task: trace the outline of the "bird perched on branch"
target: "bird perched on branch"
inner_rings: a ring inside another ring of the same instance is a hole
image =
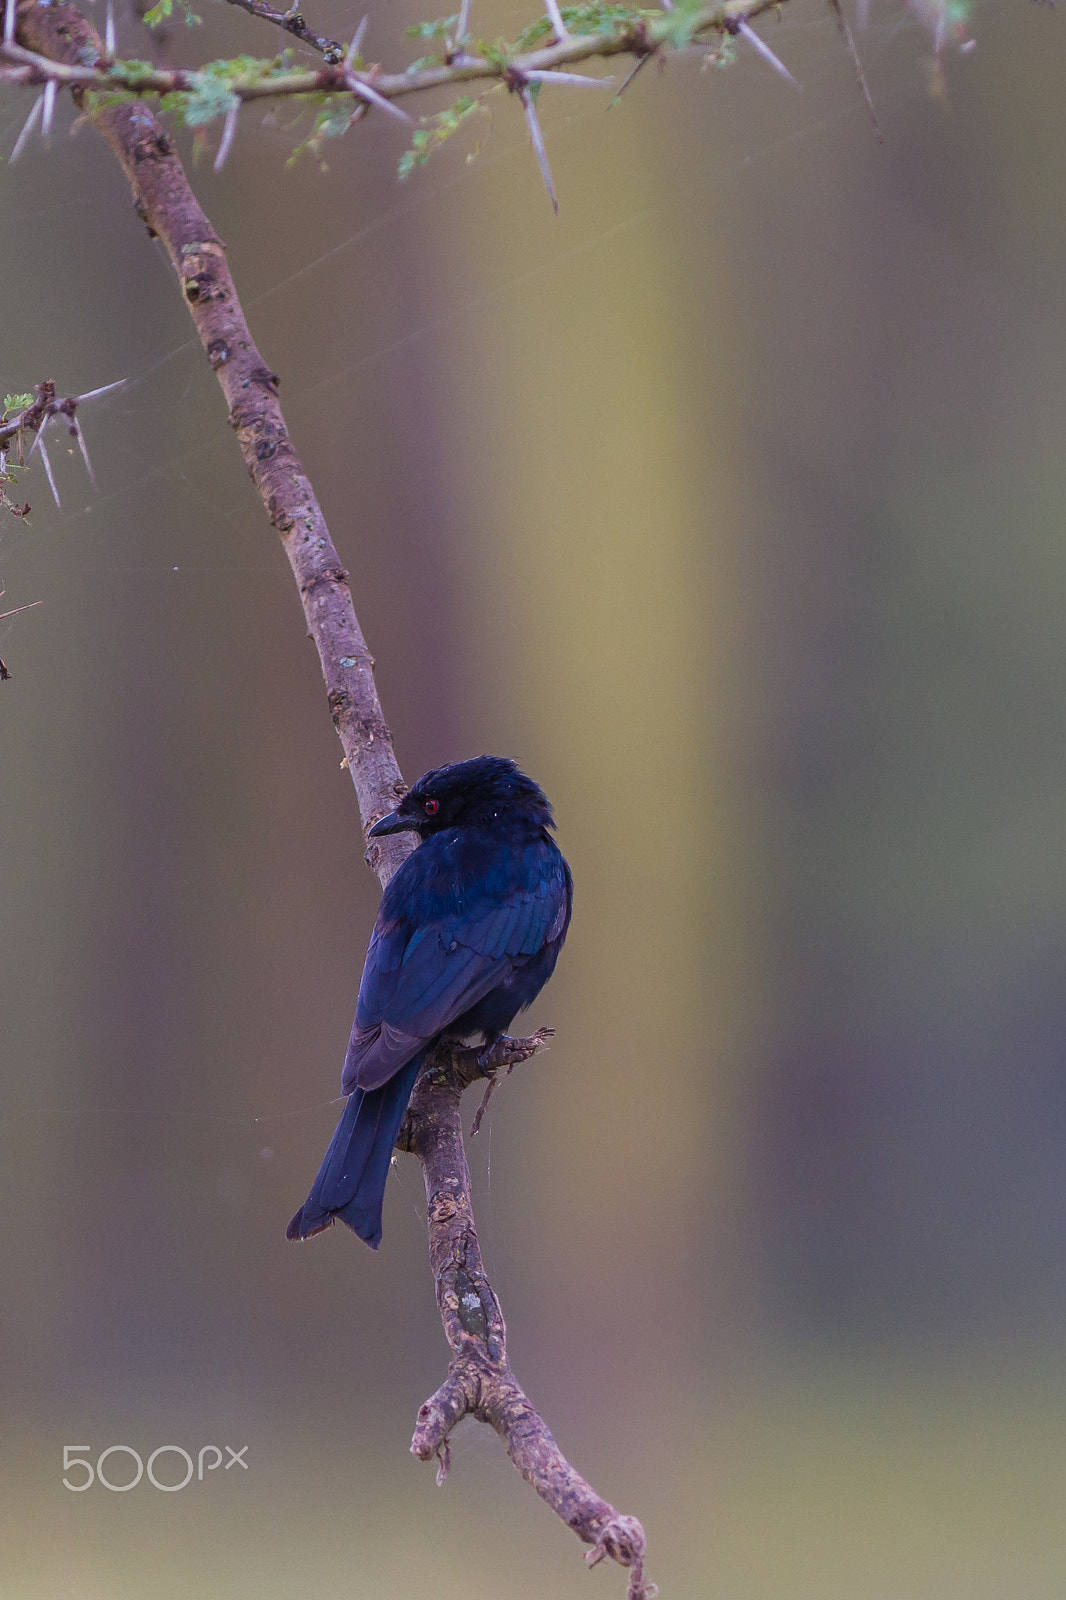
[[[347,1103],[308,1198],[287,1229],[289,1239],[306,1239],[341,1219],[374,1249],[381,1240],[383,1196],[395,1141],[427,1048],[443,1037],[459,1040],[481,1035],[488,1050],[502,1037],[515,1015],[533,1002],[553,971],[571,916],[572,880],[568,865],[552,838],[553,812],[544,792],[509,759],[484,756],[429,771],[418,780],[395,810],[369,829],[370,838],[411,830],[421,839],[384,890],[367,953],[342,1078]]]

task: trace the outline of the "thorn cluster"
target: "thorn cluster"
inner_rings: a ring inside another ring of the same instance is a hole
[[[91,484],[96,491],[97,486],[91,460],[82,429],[77,419],[78,408],[87,402],[121,388],[127,380],[123,379],[77,396],[57,397],[54,380],[49,380],[37,385],[32,402],[0,421],[0,478],[6,473],[8,458],[13,440],[19,466],[28,465],[35,452],[39,452],[48,482],[57,507],[62,508],[50,459],[44,439],[45,432],[50,423],[60,418],[64,419],[70,436],[76,440]],[[23,454],[23,441],[28,436],[33,436],[29,454]]]

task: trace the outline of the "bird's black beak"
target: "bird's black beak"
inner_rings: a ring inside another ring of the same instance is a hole
[[[374,838],[406,831],[417,831],[418,827],[417,820],[398,811],[395,811],[384,816],[369,829],[368,838]]]

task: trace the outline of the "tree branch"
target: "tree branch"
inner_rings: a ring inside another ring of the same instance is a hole
[[[330,707],[357,795],[364,831],[405,792],[373,680],[373,664],[354,611],[348,581],[316,497],[293,447],[277,397],[278,380],[256,349],[226,263],[225,250],[193,195],[166,132],[152,114],[139,105],[88,106],[83,86],[73,92],[124,168],[142,220],[164,244],[206,355],[219,381],[246,465],[290,562],[310,632],[318,651]],[[422,1161],[427,1195],[430,1256],[445,1333],[453,1353],[446,1380],[420,1412],[411,1450],[423,1460],[437,1456],[444,1475],[449,1431],[465,1413],[479,1417],[498,1431],[521,1474],[591,1549],[591,1563],[609,1556],[630,1570],[629,1600],[649,1600],[655,1590],[643,1580],[645,1537],[639,1521],[619,1515],[568,1463],[507,1364],[505,1326],[498,1299],[484,1271],[473,1217],[460,1114],[462,1088],[532,1053],[544,1036],[533,1036],[526,1051],[505,1046],[488,1056],[467,1050],[435,1055],[417,1083],[400,1138]],[[34,56],[70,66],[101,54],[101,40],[72,5],[41,6],[25,0],[18,14],[18,37]],[[399,835],[370,842],[367,857],[383,885],[411,847]]]
[[[353,608],[347,578],[310,482],[296,454],[277,397],[278,380],[256,348],[227,265],[224,246],[198,204],[164,127],[140,105],[120,104],[90,110],[90,121],[105,137],[128,177],[138,213],[152,234],[163,241],[200,340],[221,387],[245,463],[288,558],[297,584],[309,631],[318,651],[331,714],[341,739],[365,827],[392,808],[405,790],[373,679],[373,664]],[[44,7],[31,3],[19,10],[19,35],[35,53],[68,65],[100,51],[101,41],[83,16],[70,4]],[[370,843],[367,859],[385,882],[411,847],[395,837]],[[84,104],[84,91],[75,88],[75,101]]]
[[[582,62],[622,55],[640,58],[669,47],[680,36],[676,11],[663,14],[619,19],[593,34],[568,35],[564,40],[508,57],[503,51],[478,56],[456,51],[449,60],[411,72],[383,73],[378,68],[359,73],[342,63],[314,69],[283,69],[265,61],[252,70],[231,70],[228,62],[215,64],[219,70],[162,69],[135,62],[107,61],[101,44],[84,59],[59,59],[26,42],[34,31],[20,23],[18,45],[0,46],[0,83],[38,85],[53,81],[71,88],[149,95],[195,96],[211,78],[241,102],[292,96],[350,96],[365,100],[366,89],[387,102],[441,88],[455,88],[485,80],[508,85],[530,73],[549,74]],[[749,22],[787,0],[723,0],[686,15],[683,34],[687,43],[710,33],[735,33],[740,22]]]

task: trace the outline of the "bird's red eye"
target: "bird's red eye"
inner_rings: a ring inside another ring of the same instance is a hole
[[[439,801],[431,798],[424,801],[424,811],[429,816],[433,816],[437,814],[440,808]]]

